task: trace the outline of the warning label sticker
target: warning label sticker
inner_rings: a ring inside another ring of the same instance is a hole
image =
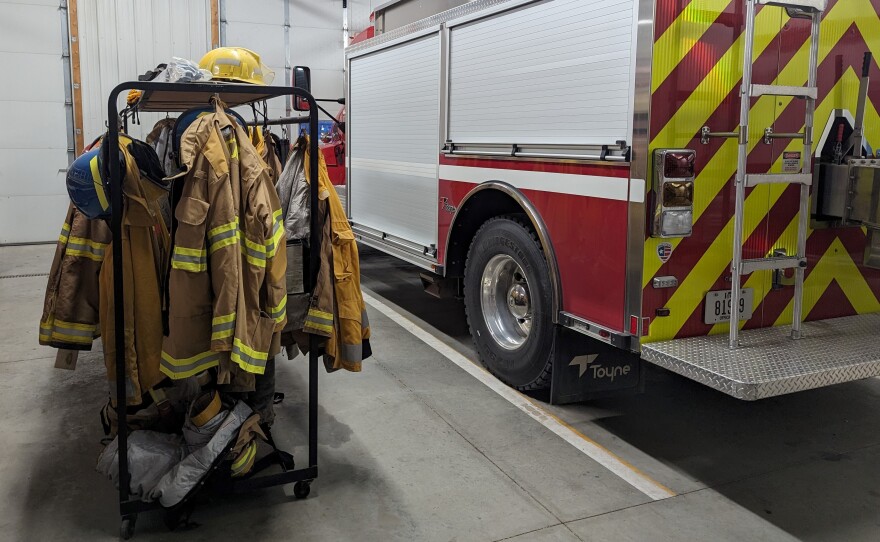
[[[783,154],[782,173],[797,173],[801,171],[801,152],[784,152]]]

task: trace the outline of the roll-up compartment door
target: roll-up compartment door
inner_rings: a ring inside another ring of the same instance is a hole
[[[450,104],[449,137],[454,143],[468,143],[612,145],[621,140],[631,142],[634,95],[635,36],[638,2],[631,0],[558,0],[545,2],[452,28],[450,42]]]
[[[350,175],[349,193],[351,218],[356,223],[425,247],[437,244],[439,129],[440,56],[439,35],[433,35],[351,59],[350,76],[350,100],[348,104]]]

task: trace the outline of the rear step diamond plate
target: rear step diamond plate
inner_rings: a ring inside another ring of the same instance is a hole
[[[728,347],[728,334],[678,339],[641,345],[643,359],[739,399],[754,400],[856,380],[880,375],[880,313],[809,322],[803,324],[804,338],[795,341],[789,337],[790,327],[786,326],[742,331],[740,335],[740,348],[733,350]]]

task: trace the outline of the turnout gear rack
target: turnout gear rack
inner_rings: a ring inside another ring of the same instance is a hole
[[[222,83],[166,83],[143,81],[130,81],[118,85],[111,91],[108,101],[108,113],[109,125],[106,137],[110,156],[117,156],[120,136],[118,100],[120,94],[133,90],[144,91],[135,108],[138,112],[181,112],[193,107],[210,104],[213,97],[217,97],[230,108],[278,97],[291,96],[305,100],[309,105],[308,115],[291,121],[308,122],[310,133],[318,134],[318,107],[311,93],[297,87],[268,86]],[[276,451],[277,460],[283,472],[258,475],[231,481],[229,489],[237,492],[294,483],[294,497],[303,498],[308,495],[311,482],[317,477],[318,370],[319,356],[316,336],[309,337],[308,440],[308,466],[300,469],[289,468],[293,459],[286,452]],[[121,518],[120,535],[127,540],[133,535],[137,514],[159,508],[158,502],[147,502],[131,497],[128,449],[128,429],[127,416],[122,415],[118,417],[119,510]],[[113,299],[124,300],[122,240],[122,174],[118,160],[110,160],[109,170],[111,193],[111,225],[113,258]],[[117,411],[125,414],[127,405],[125,377],[124,303],[114,303],[116,388]],[[318,159],[310,160],[308,173],[310,181],[310,209],[316,209],[318,205]],[[304,276],[306,291],[313,291],[320,264],[319,258],[310,256]],[[311,226],[310,231],[311,254],[320,254],[321,236],[315,213],[310,213]],[[318,156],[318,137],[312,137],[309,150],[313,158]],[[270,434],[270,444],[275,445]]]

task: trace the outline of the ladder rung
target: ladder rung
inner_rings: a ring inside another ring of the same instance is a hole
[[[785,86],[775,85],[769,85],[751,84],[751,97],[759,97],[764,95],[787,96],[801,98],[817,99],[818,92],[816,87]]]
[[[782,174],[750,174],[746,175],[745,183],[746,187],[753,187],[762,184],[771,184],[775,183],[790,184],[797,184],[812,185],[812,174],[792,174],[784,173]]]
[[[743,260],[741,267],[741,275],[747,275],[756,271],[767,270],[774,270],[791,269],[801,267],[806,267],[806,259],[795,257],[769,257],[771,258],[751,259]]]
[[[789,8],[801,9],[807,11],[820,12],[824,12],[827,6],[827,0],[758,0],[758,3],[768,5]]]

